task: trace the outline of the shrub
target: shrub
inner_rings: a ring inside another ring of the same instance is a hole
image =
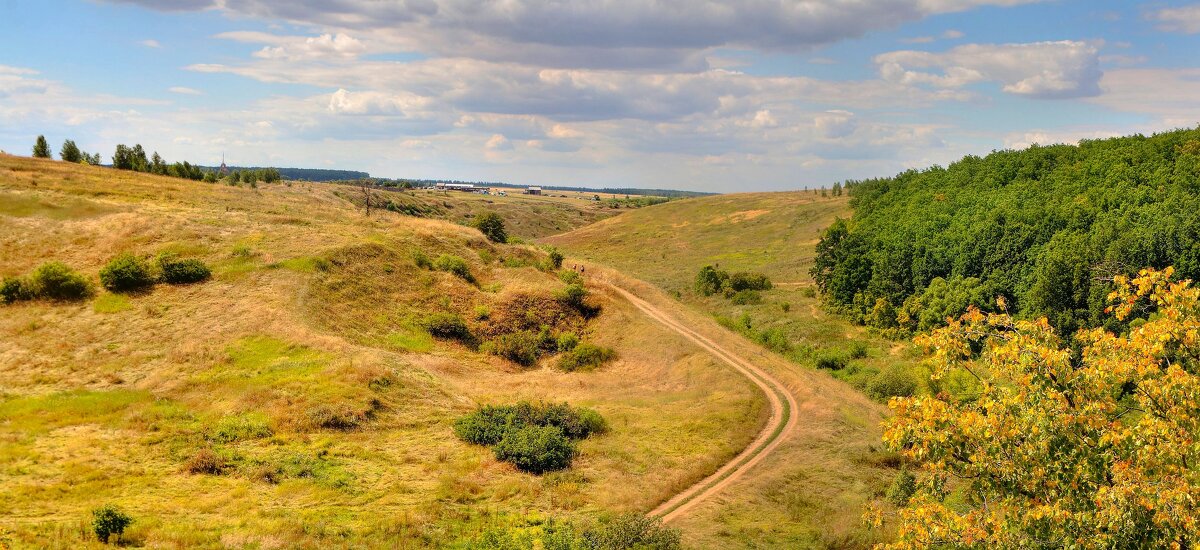
[[[107,504],[99,508],[92,510],[93,521],[92,522],[92,528],[99,541],[107,543],[111,534],[116,534],[118,542],[125,530],[134,520],[122,510],[114,505]]]
[[[581,284],[568,284],[567,286],[556,292],[555,297],[558,301],[569,307],[579,310],[586,309],[585,300],[589,293]]]
[[[772,284],[767,276],[761,273],[747,272],[737,272],[730,275],[724,286],[736,292],[747,290],[768,290],[772,289]]]
[[[107,289],[114,292],[129,291],[140,289],[152,285],[155,281],[147,262],[127,252],[119,255],[111,260],[100,272],[100,279],[103,286]]]
[[[474,315],[476,320],[481,321],[489,319],[491,316],[491,310],[488,306],[484,305],[479,305],[474,308]]]
[[[816,288],[814,287],[807,287],[802,290],[802,295],[807,298],[815,298],[817,293]]]
[[[596,411],[585,408],[575,408],[565,403],[557,404],[533,404],[523,401],[514,405],[500,406],[483,406],[475,411],[456,420],[454,430],[458,437],[467,442],[484,445],[493,445],[499,442],[508,432],[529,426],[552,427],[560,429],[565,436],[571,439],[583,439],[595,434],[607,433],[608,427],[606,421]]]
[[[469,267],[465,260],[458,256],[446,254],[442,254],[437,259],[434,265],[438,270],[449,272],[457,276],[470,283],[475,283],[475,279],[471,272]]]
[[[350,430],[357,427],[371,416],[370,412],[357,411],[346,405],[335,406],[321,404],[307,410],[306,415],[310,424],[318,428],[340,430]]]
[[[0,303],[10,303],[32,299],[34,296],[29,284],[20,278],[4,278],[0,285]]]
[[[503,219],[497,214],[493,212],[485,212],[476,218],[473,225],[483,233],[485,237],[494,242],[501,243],[506,243],[508,239],[504,225]]]
[[[421,269],[432,269],[434,268],[432,260],[422,251],[417,250],[413,255],[415,266]]]
[[[496,459],[511,463],[521,470],[537,474],[567,468],[578,451],[560,428],[553,426],[526,426],[506,433],[493,449]]]
[[[549,259],[553,269],[557,270],[561,268],[564,260],[564,256],[561,252],[556,249],[551,249],[549,252]]]
[[[559,279],[563,282],[569,285],[572,284],[583,285],[583,278],[581,274],[575,271],[569,270],[561,271],[558,274]]]
[[[500,335],[491,341],[491,352],[494,354],[524,366],[532,366],[540,356],[542,339],[539,334],[528,331],[522,331]]]
[[[472,336],[470,331],[462,317],[456,314],[439,312],[431,314],[424,319],[421,324],[432,336],[440,338],[463,340],[469,340]]]
[[[91,296],[93,292],[91,283],[67,266],[58,262],[46,262],[38,267],[26,282],[22,284],[31,296],[38,298],[46,298],[56,300],[80,300]]]
[[[559,352],[568,352],[574,349],[579,343],[579,338],[574,332],[566,332],[559,335],[556,340],[556,347]]]
[[[661,519],[629,513],[621,515],[584,532],[582,537],[584,542],[583,547],[600,550],[613,550],[634,548],[649,550],[676,550],[682,547],[680,531],[663,525]]]
[[[200,282],[208,279],[211,275],[210,269],[201,261],[197,259],[186,259],[180,260],[170,254],[160,254],[157,260],[158,265],[160,269],[162,281],[171,284],[188,284]]]
[[[839,354],[831,353],[822,353],[816,360],[816,367],[820,369],[831,370],[836,371],[845,368],[847,361],[846,357]]]
[[[886,494],[886,499],[896,506],[901,507],[906,506],[911,497],[916,492],[915,476],[905,468],[900,471],[895,477]]]
[[[696,291],[705,296],[709,296],[720,291],[724,286],[729,276],[726,272],[718,270],[712,266],[704,266],[699,272],[696,279]]]
[[[868,347],[864,342],[858,341],[852,341],[849,346],[849,350],[848,354],[850,359],[862,359],[868,357]]]
[[[916,394],[918,383],[916,377],[910,370],[903,367],[892,367],[881,372],[872,379],[868,385],[868,393],[877,399],[887,399],[893,397],[910,397]]]
[[[745,289],[736,292],[730,297],[731,302],[736,305],[756,305],[762,303],[762,296],[758,291]]]
[[[456,420],[453,428],[456,436],[466,442],[482,445],[493,445],[499,442],[516,421],[513,406],[484,406],[471,413]]]
[[[791,308],[791,307],[790,303],[786,302],[781,302],[780,304],[781,310],[785,313],[789,312]]]
[[[598,346],[588,343],[584,343],[577,346],[572,350],[561,357],[558,365],[560,369],[570,372],[578,370],[592,370],[614,359],[616,355],[612,349]]]
[[[205,447],[192,456],[186,464],[185,468],[189,473],[196,474],[221,475],[226,469],[228,465],[224,459],[210,448]]]

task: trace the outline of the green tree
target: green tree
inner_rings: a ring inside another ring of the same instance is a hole
[[[496,212],[485,212],[477,217],[473,225],[478,229],[490,240],[494,242],[501,243],[507,242],[507,236],[503,219]]]
[[[698,272],[695,284],[696,291],[704,296],[708,296],[720,292],[729,278],[729,274],[710,265],[706,265]]]
[[[131,517],[119,508],[111,504],[107,504],[92,511],[93,518],[92,525],[93,531],[99,541],[107,543],[111,535],[116,535],[118,542],[125,529],[134,521]]]
[[[60,151],[60,159],[66,162],[79,163],[83,158],[83,154],[73,140],[65,140]]]
[[[51,158],[51,152],[46,139],[43,135],[39,135],[36,140],[32,152],[34,158]]]

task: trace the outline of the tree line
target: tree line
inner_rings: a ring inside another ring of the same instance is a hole
[[[1034,146],[1024,150],[997,151],[985,157],[967,156],[951,165],[903,172],[893,177],[846,182],[854,213],[850,219],[839,219],[822,233],[812,274],[825,297],[857,321],[883,329],[910,332],[929,330],[974,306],[990,312],[998,309],[996,298],[1003,297],[1006,311],[1024,318],[1045,317],[1061,334],[1096,325],[1115,329],[1119,321],[1103,314],[1114,276],[1146,267],[1164,268],[1172,264],[1183,279],[1200,277],[1200,129],[1184,129],[1148,136],[1139,135],[1101,140],[1084,140],[1078,145]]]
[[[192,164],[186,161],[168,163],[155,151],[148,158],[146,152],[140,143],[131,147],[124,144],[118,144],[111,159],[113,168],[202,181],[210,183],[223,182],[230,185],[245,184],[254,185],[258,182],[273,183],[282,180],[281,172],[274,168],[261,168],[239,169],[223,174],[216,170]],[[60,150],[60,158],[67,162],[101,165],[100,153],[89,154],[79,149],[74,141],[67,139]],[[52,158],[49,145],[44,135],[38,135],[33,148],[33,157],[38,158]]]

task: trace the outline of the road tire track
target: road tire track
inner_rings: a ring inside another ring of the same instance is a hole
[[[648,514],[653,517],[660,517],[665,524],[684,515],[700,503],[720,493],[760,462],[780,444],[786,434],[792,431],[797,421],[796,413],[798,406],[793,395],[778,379],[696,331],[657,307],[621,287],[610,284],[611,288],[644,313],[705,350],[743,375],[756,385],[768,399],[771,409],[770,419],[755,439],[736,456],[710,475],[662,503]]]

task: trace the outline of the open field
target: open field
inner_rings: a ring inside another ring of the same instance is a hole
[[[90,508],[117,503],[137,518],[126,537],[132,544],[221,548],[443,546],[470,539],[487,527],[554,517],[580,521],[615,511],[646,511],[716,469],[748,443],[767,417],[765,402],[749,382],[603,288],[589,284],[602,313],[584,326],[583,338],[616,349],[619,360],[592,373],[563,373],[544,361],[530,369],[428,336],[417,321],[430,311],[489,311],[496,318],[518,297],[563,286],[554,275],[533,267],[543,254],[531,248],[490,244],[473,228],[382,211],[367,219],[329,185],[230,187],[17,157],[0,157],[0,276],[23,275],[45,260],[63,261],[94,281],[101,266],[121,250],[145,256],[168,250],[212,265],[213,280],[188,286],[158,285],[146,292],[114,295],[101,290],[95,298],[73,303],[38,301],[0,306],[0,538],[17,546],[83,547],[96,544],[85,530]],[[597,409],[610,423],[610,433],[582,441],[580,457],[569,471],[538,476],[518,472],[483,448],[457,441],[449,424],[480,403],[506,403],[520,398],[564,401]],[[413,265],[416,251],[465,258],[479,285]],[[218,464],[219,475],[189,472],[205,452]]]

